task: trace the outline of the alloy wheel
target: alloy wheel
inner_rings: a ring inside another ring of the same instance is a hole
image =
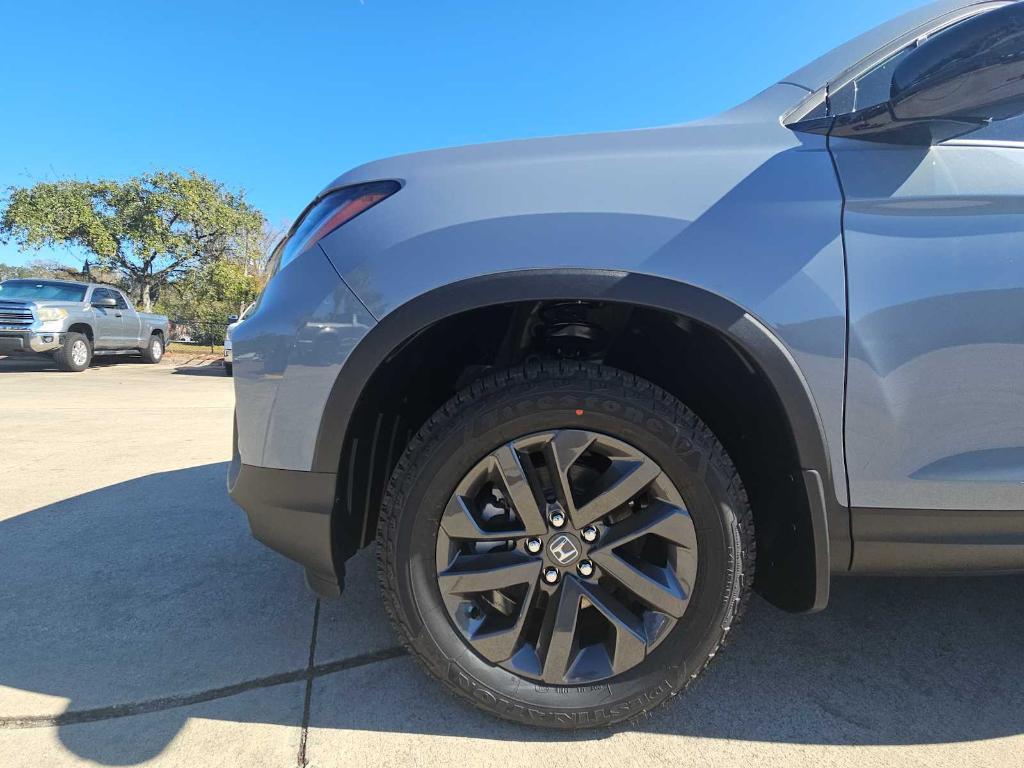
[[[80,340],[77,340],[72,344],[71,355],[74,365],[79,366],[85,365],[88,355],[88,349],[85,342]]]
[[[455,488],[440,521],[436,549],[437,583],[451,622],[474,651],[490,663],[527,678],[550,684],[585,684],[619,675],[636,666],[668,635],[685,612],[696,580],[698,555],[695,529],[680,493],[658,464],[639,450],[615,438],[592,431],[565,429],[528,435],[497,448],[475,465]]]

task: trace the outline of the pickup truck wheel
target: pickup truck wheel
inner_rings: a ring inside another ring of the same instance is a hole
[[[142,351],[142,357],[145,362],[150,363],[159,363],[164,353],[164,348],[162,340],[159,335],[154,334],[150,336],[149,344]]]
[[[384,600],[399,634],[422,665],[452,692],[491,713],[511,720],[568,729],[611,724],[639,716],[683,690],[714,657],[743,610],[753,576],[755,549],[752,514],[739,475],[718,439],[681,401],[643,379],[607,366],[562,361],[532,364],[482,376],[428,419],[404,452],[386,488],[378,526],[378,569]]]
[[[80,372],[89,367],[92,356],[92,347],[87,336],[77,332],[67,332],[63,344],[55,353],[54,357],[60,370],[68,372]]]

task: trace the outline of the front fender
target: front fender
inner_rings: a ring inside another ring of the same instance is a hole
[[[522,270],[473,278],[434,289],[388,313],[355,347],[329,395],[314,450],[312,472],[337,473],[348,427],[360,397],[377,369],[409,340],[440,320],[474,309],[515,302],[575,299],[627,304],[673,313],[703,324],[723,334],[756,366],[772,385],[789,420],[810,504],[815,548],[815,571],[820,590],[815,604],[826,602],[833,560],[843,570],[849,559],[849,525],[846,507],[825,491],[835,483],[826,433],[808,382],[787,346],[761,320],[729,300],[699,287],[654,276],[608,270]]]

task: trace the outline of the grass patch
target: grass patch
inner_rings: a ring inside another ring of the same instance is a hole
[[[197,356],[204,355],[223,355],[224,350],[223,345],[196,344],[176,342],[172,341],[167,347],[167,353]]]

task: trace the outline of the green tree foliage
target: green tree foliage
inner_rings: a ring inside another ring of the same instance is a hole
[[[162,293],[156,305],[158,310],[166,314],[174,321],[189,328],[194,340],[203,343],[222,341],[228,315],[240,315],[246,306],[254,301],[262,287],[263,280],[260,275],[246,273],[246,265],[226,259],[220,259],[208,263],[177,280]]]
[[[26,265],[11,265],[4,263],[0,263],[0,281],[13,279],[36,278],[49,278],[54,277],[53,273],[48,270],[42,269],[37,266],[38,262],[31,262]]]
[[[57,246],[77,247],[93,253],[99,266],[119,273],[144,310],[149,311],[161,288],[199,268],[223,260],[234,260],[242,264],[258,263],[266,224],[263,215],[245,201],[243,194],[229,191],[224,186],[193,170],[186,174],[157,172],[119,182],[106,180],[41,182],[26,188],[9,188],[9,200],[0,217],[0,235],[5,241],[13,239],[23,250]]]

